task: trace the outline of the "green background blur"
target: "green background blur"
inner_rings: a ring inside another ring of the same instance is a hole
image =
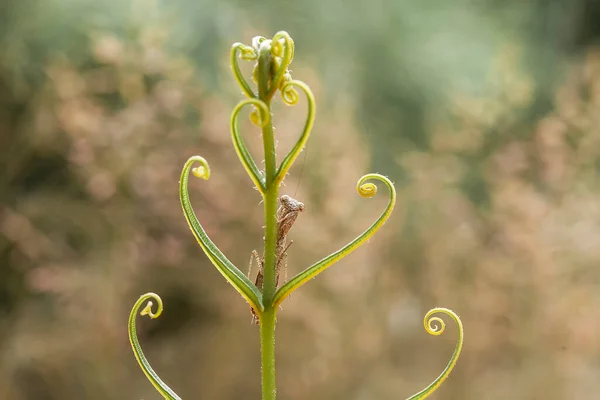
[[[138,367],[128,343],[126,325],[130,308],[141,293],[154,290],[164,298],[165,312],[159,320],[138,319],[140,340],[156,371],[185,399],[260,399],[259,340],[246,303],[210,264],[194,240],[181,212],[177,190],[181,166],[190,155],[204,155],[212,166],[210,181],[192,180],[190,192],[200,221],[225,254],[245,272],[252,249],[262,250],[262,206],[231,145],[228,127],[230,110],[242,97],[228,66],[230,44],[287,30],[297,43],[292,75],[312,86],[318,106],[315,130],[282,189],[307,205],[290,234],[288,277],[349,242],[374,220],[385,205],[386,193],[366,201],[355,194],[355,181],[366,172],[384,173],[396,183],[400,200],[390,220],[369,243],[293,294],[279,313],[277,332],[278,395],[283,399],[403,399],[425,387],[442,371],[452,353],[457,335],[450,320],[445,334],[435,338],[423,331],[422,318],[432,306],[453,308],[464,320],[466,341],[458,366],[432,399],[577,399],[600,397],[600,2],[596,0],[308,0],[302,1],[168,0],[2,0],[0,12],[0,400],[160,399]],[[276,103],[275,123],[280,155],[293,144],[304,121],[305,101],[293,109]],[[262,158],[259,132],[243,120],[244,135],[257,159]]]

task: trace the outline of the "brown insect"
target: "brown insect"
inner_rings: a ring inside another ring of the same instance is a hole
[[[275,285],[278,286],[279,277],[281,266],[285,264],[287,260],[287,250],[294,241],[287,242],[287,235],[295,222],[299,213],[304,211],[304,204],[287,195],[284,195],[279,198],[280,206],[277,212],[277,224],[276,255],[275,278]],[[264,275],[264,256],[261,260],[257,251],[253,249],[250,261],[250,270],[252,265],[252,261],[255,260],[259,268],[255,283],[256,287],[262,292]],[[252,316],[253,314],[252,322],[258,324],[259,320],[254,310],[251,308]]]

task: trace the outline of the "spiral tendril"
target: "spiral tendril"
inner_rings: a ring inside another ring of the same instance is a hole
[[[181,205],[188,224],[197,241],[206,255],[212,263],[226,279],[248,302],[253,309],[259,314],[264,310],[261,293],[256,287],[236,266],[231,263],[209,237],[198,220],[191,205],[188,188],[189,174],[195,163],[201,164],[197,169],[203,168],[205,174],[201,177],[208,178],[209,167],[207,162],[203,157],[197,156],[193,156],[188,159],[184,166],[181,174],[179,192]]]
[[[282,85],[280,90],[282,99],[286,105],[292,106],[297,104],[299,100],[299,96],[298,92],[294,88],[294,81],[290,81]]]
[[[142,315],[147,315],[153,319],[157,318],[162,314],[163,308],[162,298],[154,293],[150,292],[141,296],[134,305],[130,313],[128,328],[129,338],[131,346],[137,361],[147,378],[157,391],[167,400],[182,400],[167,384],[163,382],[150,365],[143,352],[137,336],[136,317],[143,304],[147,303],[140,313]],[[157,304],[157,308],[156,313],[152,311],[153,302],[150,300],[155,300]]]
[[[277,33],[273,36],[272,53],[279,57],[285,57],[284,50],[290,52],[288,65],[292,62],[295,54],[295,44],[293,40],[289,34],[285,31],[281,31]]]
[[[274,181],[279,184],[283,181],[289,169],[300,153],[308,140],[314,124],[316,109],[316,105],[314,97],[311,90],[304,82],[297,80],[292,80],[285,85],[286,89],[282,93],[287,92],[289,87],[290,88],[298,87],[304,91],[307,101],[307,115],[303,129],[297,142],[281,162]],[[296,102],[290,103],[290,105],[298,103],[296,99]]]
[[[201,179],[208,180],[210,177],[210,169],[208,165],[208,164],[192,168],[192,172],[194,176]]]
[[[231,119],[236,120],[242,108],[247,105],[252,104],[254,107],[250,115],[250,119],[252,123],[262,128],[266,126],[270,121],[270,113],[269,108],[263,101],[256,99],[245,99],[238,103],[232,112]]]
[[[281,57],[283,56],[285,40],[283,38],[278,40],[273,40],[271,52],[272,52],[273,56],[282,58]]]
[[[377,192],[377,186],[374,184],[370,182],[362,184],[358,185],[357,186],[357,191],[359,195],[365,198],[370,198],[374,196]]]
[[[458,331],[458,338],[453,355],[443,372],[427,387],[418,393],[407,399],[408,400],[421,400],[428,397],[439,388],[439,387],[447,378],[455,366],[462,350],[464,338],[464,330],[463,325],[458,315],[451,310],[444,308],[434,308],[427,313],[424,318],[424,327],[427,332],[432,335],[437,336],[441,335],[445,331],[446,323],[439,317],[432,315],[442,313],[451,317],[457,325]]]
[[[292,292],[322,272],[335,263],[351,253],[372,237],[375,233],[388,219],[395,205],[396,199],[396,191],[392,182],[386,177],[382,175],[373,173],[365,175],[359,179],[356,186],[358,194],[364,197],[372,197],[376,191],[376,185],[365,182],[372,179],[378,180],[385,184],[389,190],[389,200],[387,206],[377,220],[359,236],[342,248],[319,261],[297,275],[281,287],[276,293],[274,303],[277,308]]]
[[[441,318],[437,317],[431,317],[429,320],[425,319],[425,328],[428,333],[435,336],[441,335],[444,332],[445,328],[445,323]],[[437,323],[438,325],[434,325],[434,323]]]
[[[239,131],[238,120],[239,114],[244,106],[249,105],[253,105],[254,107],[250,115],[251,122],[260,127],[265,127],[270,121],[270,114],[268,106],[260,100],[256,99],[245,99],[239,103],[233,110],[230,120],[230,129],[235,150],[244,167],[259,191],[264,194],[266,189],[265,184],[265,178],[258,168],[256,163],[247,148]]]
[[[251,111],[250,116],[250,120],[253,124],[261,127],[264,126],[263,119],[260,114],[259,110],[256,108],[255,108]]]
[[[276,90],[280,88],[282,79],[293,59],[294,53],[294,42],[287,32],[281,31],[276,33],[272,40],[271,47],[271,53],[275,57],[274,64],[275,71],[271,80],[271,85],[268,91],[267,98],[271,98]]]
[[[258,56],[256,50],[253,48],[248,46],[242,45],[239,47],[240,53],[240,58],[243,60],[247,61],[251,61],[256,60]]]
[[[257,53],[255,49],[238,42],[233,44],[230,53],[230,62],[234,77],[246,96],[250,98],[256,98],[256,96],[248,83],[244,77],[239,67],[237,54],[240,52],[240,57],[244,60],[253,60],[257,58]]]

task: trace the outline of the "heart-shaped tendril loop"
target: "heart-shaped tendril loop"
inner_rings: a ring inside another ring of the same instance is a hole
[[[284,85],[284,89],[282,90],[282,94],[291,90],[295,91],[294,87],[298,87],[305,93],[307,101],[307,115],[303,129],[297,142],[281,162],[275,177],[275,182],[278,186],[282,182],[291,166],[299,155],[308,140],[314,124],[316,108],[315,100],[311,90],[304,82],[297,80],[292,80]],[[290,105],[297,104],[297,101],[289,104]]]
[[[210,175],[210,170],[207,162],[203,157],[197,156],[193,156],[188,159],[184,166],[181,174],[179,191],[180,195],[180,200],[185,217],[194,236],[206,255],[213,264],[226,279],[247,301],[250,305],[259,315],[264,309],[262,302],[262,295],[255,286],[236,266],[231,263],[209,237],[201,225],[191,205],[188,186],[190,171],[195,170],[195,175],[207,180]],[[196,163],[201,164],[197,167],[193,168]]]
[[[163,310],[163,305],[161,297],[154,293],[150,292],[141,296],[134,305],[130,313],[128,327],[129,339],[135,356],[142,370],[155,389],[167,400],[182,400],[167,384],[163,382],[153,369],[146,358],[141,348],[137,335],[136,318],[139,311],[141,315],[146,315],[153,319],[159,317]],[[156,302],[157,306],[156,312],[152,312],[153,303],[152,299]],[[140,311],[145,302],[146,306]]]
[[[375,184],[367,182],[369,180],[378,180],[384,183],[389,189],[389,200],[387,206],[377,220],[359,236],[342,248],[314,264],[297,275],[279,289],[276,293],[274,301],[275,309],[295,290],[322,272],[335,263],[351,253],[372,237],[375,233],[388,219],[395,205],[396,199],[396,192],[393,183],[386,177],[382,175],[373,173],[365,175],[358,180],[356,188],[358,193],[363,197],[372,197],[377,191]]]
[[[444,308],[434,308],[427,313],[424,318],[424,327],[427,332],[432,335],[437,336],[441,335],[445,330],[446,324],[441,318],[433,315],[439,313],[448,315],[454,320],[457,325],[458,331],[458,338],[453,355],[443,372],[425,389],[407,399],[408,400],[421,400],[428,397],[437,390],[450,374],[456,364],[462,349],[464,338],[464,330],[463,325],[458,315],[451,310]]]
[[[294,42],[287,32],[281,31],[276,33],[272,40],[271,47],[271,53],[274,57],[281,58],[280,62],[275,63],[276,69],[274,76],[271,80],[271,86],[268,91],[267,98],[271,98],[277,89],[280,88],[282,79],[293,59],[294,55]]]
[[[264,194],[266,190],[265,178],[258,168],[252,156],[248,150],[239,131],[238,119],[241,111],[246,105],[253,105],[253,109],[250,114],[250,119],[252,123],[262,128],[268,125],[270,121],[270,114],[268,106],[262,101],[257,99],[245,99],[239,103],[233,110],[230,120],[230,128],[234,147],[241,162],[252,180],[259,191]]]
[[[247,46],[242,43],[233,43],[230,53],[230,62],[234,77],[246,96],[250,98],[255,98],[257,97],[244,77],[239,67],[238,60],[238,51],[241,59],[244,60],[256,60],[258,56],[256,51],[253,47]]]

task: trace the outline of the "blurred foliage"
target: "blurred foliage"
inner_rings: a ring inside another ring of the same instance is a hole
[[[283,303],[278,331],[278,378],[281,398],[399,398],[421,389],[439,373],[450,356],[455,339],[452,331],[437,339],[423,332],[420,319],[429,308],[439,305],[457,310],[466,326],[466,343],[457,367],[436,398],[461,399],[582,399],[599,390],[600,319],[595,317],[600,301],[600,179],[600,48],[598,43],[600,6],[596,0],[331,1],[277,2],[110,0],[4,0],[0,18],[0,397],[20,400],[158,398],[139,371],[128,346],[126,324],[130,306],[141,293],[151,290],[162,295],[166,311],[159,321],[139,320],[141,341],[156,370],[184,398],[260,398],[258,333],[245,306],[204,258],[185,223],[176,195],[180,168],[191,154],[204,155],[212,165],[212,180],[192,187],[192,197],[206,230],[238,267],[246,263],[252,249],[262,246],[262,207],[232,148],[226,121],[239,96],[227,65],[230,43],[283,29],[292,33],[297,47],[293,74],[311,85],[318,102],[317,123],[306,152],[286,182],[285,191],[303,201],[308,208],[295,225],[290,252],[290,275],[345,243],[367,225],[383,204],[354,195],[355,179],[371,169],[392,177],[399,185],[400,210],[371,243]],[[281,148],[290,148],[304,116],[281,106],[274,119]],[[244,131],[250,146],[260,155],[260,140],[248,124]]]

